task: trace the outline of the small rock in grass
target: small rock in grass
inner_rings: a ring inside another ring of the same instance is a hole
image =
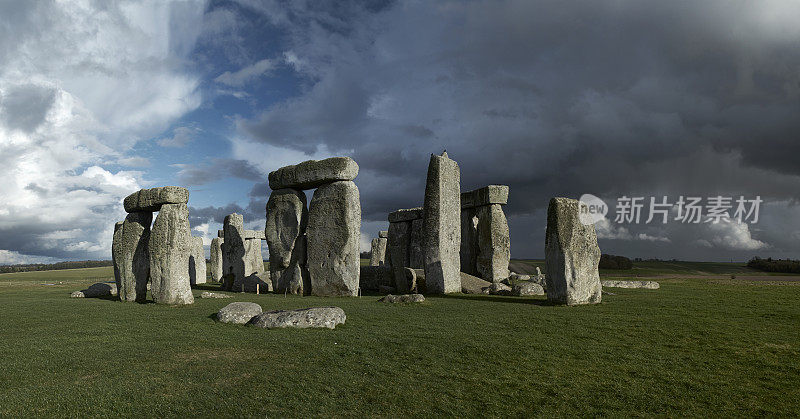
[[[217,314],[217,320],[223,323],[246,324],[254,317],[262,313],[262,309],[260,305],[250,302],[233,302],[222,308]]]
[[[248,324],[262,328],[326,328],[333,329],[339,324],[344,324],[346,319],[345,311],[338,307],[319,307],[294,310],[278,310],[262,313],[252,318]]]
[[[85,298],[85,296],[83,292],[81,291],[75,291],[71,293],[70,297],[73,298]]]
[[[500,282],[493,282],[489,287],[489,294],[494,295],[511,295],[512,291],[511,287]]]
[[[110,296],[116,296],[118,292],[116,284],[110,283],[95,283],[90,286],[86,289],[80,291],[76,291],[71,294],[71,298],[94,298]]]
[[[203,299],[210,298],[214,298],[218,299],[231,298],[231,296],[226,294],[211,292],[205,291],[201,293],[200,298],[205,298]]]
[[[426,300],[422,294],[414,294],[394,295],[390,294],[378,300],[379,302],[390,303],[420,303]]]
[[[526,296],[541,295],[545,295],[545,291],[543,287],[536,283],[528,282],[516,284],[513,288],[512,295],[517,296]]]

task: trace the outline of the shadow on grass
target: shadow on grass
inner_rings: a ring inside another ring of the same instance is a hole
[[[538,299],[523,297],[489,295],[455,294],[446,294],[442,295],[437,295],[434,297],[441,298],[467,300],[496,302],[524,304],[542,306],[557,306],[562,305],[543,299]]]

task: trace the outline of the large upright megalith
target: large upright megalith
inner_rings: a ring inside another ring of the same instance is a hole
[[[426,284],[427,292],[434,293],[449,293],[460,292],[461,288],[459,251],[461,238],[460,211],[460,171],[457,163],[449,158],[445,151],[441,156],[432,155],[429,163],[425,193],[423,217],[424,253]]]
[[[210,259],[211,281],[214,282],[220,282],[222,278],[223,274],[223,269],[222,250],[221,246],[224,239],[219,237],[215,237],[212,241],[210,247]]]
[[[598,265],[601,254],[597,241],[594,224],[584,225],[579,218],[580,201],[566,198],[552,198],[548,206],[545,246],[546,270],[546,290],[548,300],[559,304],[574,305],[600,303],[602,288],[599,278]]]
[[[358,189],[352,181],[337,181],[319,186],[315,191],[310,204],[307,231],[307,254],[312,296],[354,296],[358,294],[360,268],[360,234],[361,216],[360,199]]]
[[[136,301],[143,302],[146,298],[146,288],[149,277],[150,269],[148,246],[152,217],[152,213],[147,210],[129,213],[116,231],[114,237],[114,241],[112,245],[112,256],[114,263],[115,272],[118,276],[116,281],[120,301]]]
[[[507,220],[501,206],[507,203],[509,187],[504,185],[490,185],[482,188],[461,194],[461,270],[466,273],[480,277],[486,281],[497,282],[507,278],[510,273],[508,269],[510,258],[510,236]]]
[[[380,233],[386,233],[386,235],[382,237],[373,238],[371,243],[370,262],[370,266],[382,266],[386,265],[386,255],[388,239],[388,231],[383,231]]]
[[[191,290],[189,275],[189,261],[192,245],[192,241],[188,217],[188,209],[185,203],[178,204],[162,204],[152,228],[148,244],[149,248],[149,259],[152,297],[156,303],[177,305],[192,304],[194,300]]]
[[[244,234],[244,225],[242,214],[233,213],[225,217],[223,225],[224,236],[224,240],[221,246],[223,255],[223,277],[228,276],[232,274],[232,280],[224,284],[225,288],[229,290],[235,289],[239,290],[244,280],[245,274],[245,258],[246,254]]]
[[[266,206],[266,219],[265,234],[269,250],[270,272],[271,281],[276,292],[302,295],[310,291],[305,284],[308,280],[306,265],[303,234],[306,230],[308,213],[305,193],[295,189],[285,188],[272,191]]]
[[[205,253],[203,245],[203,239],[200,237],[192,237],[192,251],[190,255],[189,265],[190,283],[192,285],[207,283],[206,282],[207,271],[206,266]]]

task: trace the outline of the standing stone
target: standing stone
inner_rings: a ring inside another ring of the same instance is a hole
[[[261,239],[245,239],[245,277],[243,281],[245,292],[271,292],[273,289],[272,283],[269,279],[269,275],[265,270],[261,246]]]
[[[308,214],[306,202],[306,195],[301,191],[287,188],[275,190],[271,193],[266,206],[266,221],[265,234],[269,250],[270,270],[270,276],[272,284],[276,292],[302,295],[310,290],[304,288],[305,249],[298,245],[306,230]]]
[[[424,252],[426,284],[427,291],[431,293],[453,293],[461,291],[460,272],[460,259],[459,250],[461,238],[460,213],[460,171],[457,163],[449,158],[444,151],[441,156],[432,155],[428,169],[424,203],[424,222],[423,226],[424,242],[423,246]]]
[[[549,202],[545,246],[546,268],[546,291],[548,300],[561,304],[572,305],[600,303],[602,288],[599,278],[598,265],[601,253],[597,243],[596,231],[593,224],[587,225],[582,224],[579,219],[579,201],[566,198],[554,198]]]
[[[116,283],[120,300],[129,302],[136,301],[145,302],[150,269],[148,243],[150,239],[150,229],[152,221],[152,213],[145,211],[129,213],[115,233],[112,248],[112,255],[116,276]]]
[[[477,233],[478,254],[476,260],[477,275],[490,282],[497,282],[509,277],[510,245],[510,237],[508,224],[501,205],[497,204],[478,206],[477,211],[478,226]]]
[[[224,240],[222,244],[223,262],[223,277],[228,277],[232,281],[227,281],[224,285],[225,289],[240,291],[245,277],[245,258],[246,254],[244,234],[243,216],[234,212],[225,217],[223,226]]]
[[[386,254],[388,239],[379,237],[372,239],[371,247],[370,264],[369,266],[384,266],[385,264]]]
[[[412,220],[409,247],[409,267],[416,269],[424,269],[424,261],[423,240],[424,236],[423,231],[423,227],[424,223],[422,218],[419,218]]]
[[[404,293],[408,292],[409,288],[406,280],[404,268],[410,266],[410,255],[409,251],[411,235],[411,221],[390,222],[388,233],[388,249],[395,285],[397,292]]]
[[[220,282],[222,278],[223,274],[223,266],[222,251],[221,246],[224,239],[217,237],[212,240],[210,248],[210,258],[211,280],[213,282]]]
[[[358,187],[351,181],[338,181],[320,186],[314,193],[309,210],[307,233],[307,254],[312,296],[354,296],[358,294],[360,267],[360,240],[361,210]]]
[[[121,243],[121,228],[123,224],[123,220],[115,223],[112,241],[112,262],[114,273],[115,282],[119,288],[120,280],[120,274],[118,266],[116,259],[115,250],[119,243]]]
[[[189,266],[190,284],[193,285],[206,283],[206,272],[207,274],[205,255],[202,237],[192,237],[192,251],[190,255]]]
[[[479,251],[478,244],[478,220],[476,208],[467,208],[461,210],[461,231],[460,254],[460,268],[462,272],[475,276],[480,276],[477,267],[477,260]]]
[[[188,215],[188,209],[186,204],[163,204],[151,230],[149,241],[149,259],[152,297],[156,303],[177,305],[182,304],[192,304],[194,300],[191,290],[188,268],[192,244]]]

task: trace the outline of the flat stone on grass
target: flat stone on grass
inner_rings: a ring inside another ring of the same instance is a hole
[[[390,294],[385,296],[378,300],[378,302],[389,303],[393,304],[400,303],[420,303],[425,301],[424,295],[420,294],[412,294],[394,295]]]
[[[344,324],[346,320],[345,312],[340,307],[319,307],[317,308],[311,308],[292,310],[278,310],[262,313],[252,318],[249,324],[261,328],[326,328],[333,329],[339,324]]]
[[[217,320],[223,323],[246,324],[254,317],[262,313],[262,309],[260,305],[250,302],[233,302],[222,308],[217,314]]]

